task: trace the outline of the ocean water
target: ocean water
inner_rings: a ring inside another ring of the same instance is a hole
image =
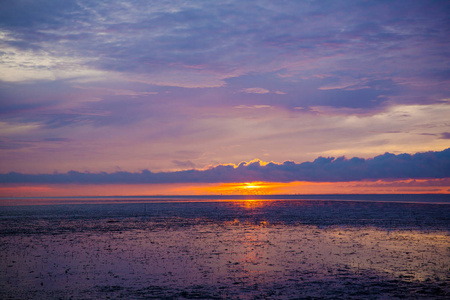
[[[450,197],[446,195],[298,195],[292,196],[110,197],[46,198],[0,198],[0,299],[18,299],[72,298],[79,299],[117,298],[138,299],[232,299],[373,298],[404,298],[445,299],[450,296]]]
[[[182,196],[172,197],[168,196],[130,197],[78,197],[56,198],[0,198],[0,222],[4,223],[3,229],[8,228],[8,224],[27,220],[88,218],[99,219],[105,218],[126,219],[132,217],[147,219],[173,219],[182,220],[186,225],[198,222],[224,222],[236,219],[257,223],[264,221],[289,225],[296,224],[306,224],[322,226],[342,225],[357,226],[373,226],[395,228],[406,228],[422,230],[431,229],[450,230],[450,195],[326,195],[252,196]]]

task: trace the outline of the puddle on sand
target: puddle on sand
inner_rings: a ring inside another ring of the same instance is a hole
[[[450,238],[447,231],[390,230],[364,226],[335,226],[321,227],[309,225],[271,223],[267,221],[251,222],[244,220],[205,222],[190,221],[185,224],[177,218],[169,218],[156,222],[151,219],[83,219],[83,231],[75,230],[80,221],[62,220],[57,225],[65,230],[42,230],[35,233],[1,235],[0,256],[0,297],[4,299],[13,298],[125,298],[237,298],[241,299],[270,298],[274,299],[311,297],[332,298],[389,298],[404,297],[444,299],[450,295]]]

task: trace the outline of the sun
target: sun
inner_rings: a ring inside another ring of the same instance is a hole
[[[269,194],[270,192],[270,184],[263,182],[245,182],[243,183],[237,184],[235,187],[235,191],[240,194],[247,195],[256,195]]]
[[[229,183],[213,184],[197,188],[197,193],[202,194],[208,194],[231,195],[269,195],[279,193],[286,184],[282,183],[266,182],[257,181],[253,182],[239,182]]]
[[[249,183],[243,183],[243,186],[242,184],[241,188],[250,190],[254,189],[258,189],[262,188],[262,187],[261,183],[257,182],[253,182]]]

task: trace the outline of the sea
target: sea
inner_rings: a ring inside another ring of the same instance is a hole
[[[322,226],[342,225],[411,228],[421,230],[433,228],[444,230],[450,230],[450,194],[406,194],[344,195],[265,195],[191,196],[143,196],[89,197],[54,197],[0,198],[0,222],[10,222],[36,218],[56,219],[73,218],[110,218],[121,219],[133,217],[170,219],[171,218],[180,218],[187,223],[202,221],[207,222],[222,222],[237,219],[253,222],[267,221],[272,223],[293,224],[311,224]]]

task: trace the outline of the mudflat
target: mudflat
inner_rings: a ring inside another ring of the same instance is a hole
[[[0,220],[0,299],[47,299],[51,298],[102,299],[110,298],[143,299],[300,299],[304,298],[369,299],[390,298],[447,299],[450,295],[450,265],[449,204],[397,203],[295,200],[262,200],[254,199],[207,202],[107,204],[3,207]]]

